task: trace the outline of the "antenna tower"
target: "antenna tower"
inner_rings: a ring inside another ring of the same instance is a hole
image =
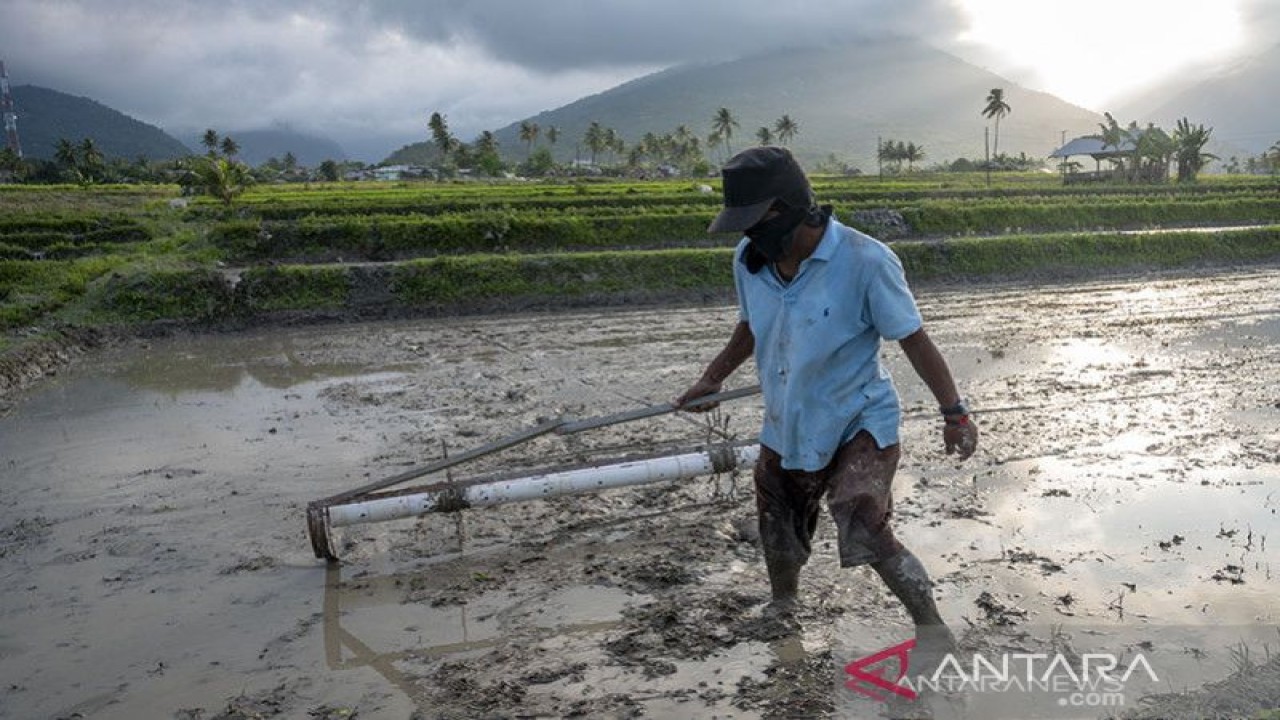
[[[15,111],[7,73],[3,60],[0,60],[0,113],[2,113],[5,136],[5,147],[13,151],[19,159],[23,157],[17,129],[17,115]]]

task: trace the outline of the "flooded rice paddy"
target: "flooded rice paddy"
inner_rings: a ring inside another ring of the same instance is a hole
[[[305,504],[564,415],[584,418],[662,402],[682,392],[724,341],[736,317],[732,307],[650,309],[265,329],[234,335],[185,336],[137,342],[85,358],[19,398],[0,428],[0,718],[426,717],[545,716],[758,717],[859,713],[841,683],[844,664],[909,632],[906,616],[868,570],[839,570],[826,521],[802,581],[801,634],[783,637],[759,616],[769,590],[755,536],[749,472],[335,530],[341,565],[315,560],[306,533]],[[967,644],[987,642],[995,627],[1117,628],[1143,634],[1159,649],[1168,627],[1279,625],[1280,463],[1280,272],[1259,270],[1110,280],[1068,286],[1017,285],[925,288],[918,292],[928,328],[975,407],[983,435],[979,454],[962,465],[943,455],[933,403],[895,346],[885,348],[906,409],[903,462],[895,486],[898,532],[937,578],[942,614]],[[455,469],[455,478],[752,438],[760,416],[758,398],[727,403],[713,416],[672,415],[578,435],[545,437]],[[727,387],[754,383],[749,365]]]

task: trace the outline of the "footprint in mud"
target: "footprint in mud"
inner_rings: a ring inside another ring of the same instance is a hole
[[[1018,624],[1027,618],[1029,612],[1009,602],[1004,602],[988,591],[983,591],[975,600],[975,605],[982,610],[987,621],[994,625],[1003,626]]]
[[[43,517],[38,516],[30,518],[24,518],[6,527],[0,529],[0,559],[10,554],[15,554],[20,550],[32,547],[43,542],[48,538],[52,531],[53,522]]]
[[[753,638],[743,634],[743,620],[749,609],[762,603],[763,598],[733,591],[711,595],[665,598],[623,611],[625,631],[621,635],[604,643],[604,648],[619,664],[646,667],[656,660],[677,659],[702,659],[716,652]]]
[[[652,559],[644,559],[634,562],[620,564],[615,572],[624,587],[629,590],[646,593],[663,590],[692,583],[697,579],[697,575],[688,568],[686,563],[680,563],[667,558],[660,557]]]

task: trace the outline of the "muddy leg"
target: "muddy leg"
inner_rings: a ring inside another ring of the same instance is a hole
[[[770,604],[771,608],[778,611],[790,611],[794,609],[798,595],[798,583],[801,565],[788,558],[766,555],[766,562],[770,583],[772,600]]]
[[[933,584],[921,562],[913,553],[905,549],[885,560],[873,563],[872,567],[908,611],[916,627],[916,643],[912,666],[916,673],[930,674],[947,654],[955,652],[957,648],[954,636],[942,620],[932,593]]]
[[[871,567],[877,572],[890,590],[902,603],[917,626],[934,625],[944,625],[932,594],[933,584],[921,562],[912,552],[905,549],[887,559],[872,563]]]
[[[816,529],[821,494],[813,492],[816,485],[809,476],[803,473],[789,473],[781,468],[779,455],[765,446],[755,468],[755,486],[760,536],[771,588],[770,610],[792,612],[797,601],[799,575],[811,552],[811,539]]]

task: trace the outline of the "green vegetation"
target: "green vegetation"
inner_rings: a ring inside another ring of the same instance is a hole
[[[726,301],[730,298],[733,238],[709,238],[704,231],[719,204],[717,182],[580,179],[531,183],[425,182],[256,185],[226,199],[180,197],[179,186],[0,186],[0,325],[4,346],[54,330],[171,322],[206,324],[249,321],[284,312],[353,317],[391,313],[435,313],[625,301]],[[833,203],[840,218],[888,213],[905,221],[895,247],[912,279],[1075,276],[1103,270],[1280,260],[1280,193],[1271,177],[1207,177],[1194,184],[1064,186],[1055,174],[1003,172],[989,189],[982,174],[926,174],[888,178],[815,176],[817,197]],[[228,162],[236,148],[219,138],[207,159]],[[1122,230],[1177,227],[1184,231],[1126,235]],[[1259,226],[1225,231],[1196,231],[1197,226]]]

